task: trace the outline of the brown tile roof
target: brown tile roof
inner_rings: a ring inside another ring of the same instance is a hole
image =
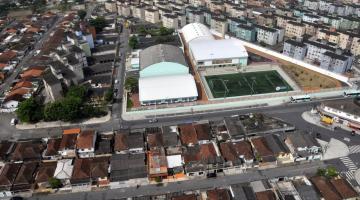
[[[6,189],[7,187],[9,190],[16,177],[18,173],[21,166],[21,163],[8,163],[1,169],[0,180],[0,189]]]
[[[128,133],[117,133],[116,135],[115,133],[114,146],[114,151],[122,151],[127,150],[129,149],[128,142]]]
[[[190,147],[187,148],[185,153],[184,154],[184,160],[186,163],[196,161],[204,161],[206,162],[210,160],[215,160],[217,156],[216,151],[213,144],[211,143],[207,144],[197,145],[196,146]]]
[[[35,177],[35,174],[37,170],[38,164],[38,162],[30,162],[26,163],[23,163],[13,184],[13,189],[11,190],[19,190],[30,189]]]
[[[175,197],[172,197],[171,200],[197,200],[197,196],[194,194],[190,194],[186,195],[183,195]]]
[[[233,161],[231,162],[237,161],[240,157],[241,156],[245,156],[243,157],[247,160],[255,159],[254,158],[251,145],[249,142],[245,141],[241,141],[237,142],[224,142],[220,144],[220,150],[222,155],[225,159],[227,161]]]
[[[276,197],[273,191],[269,190],[265,190],[267,191],[257,192],[255,193],[256,199],[259,200],[276,200]]]
[[[91,177],[94,180],[98,178],[104,178],[108,176],[109,158],[107,157],[97,157],[95,158],[83,158],[85,159],[76,158],[74,162],[74,166],[73,173],[71,178],[71,182],[74,183],[90,180]]]
[[[51,176],[52,177],[53,177],[57,166],[57,162],[42,162],[39,167],[38,170],[38,172],[36,176],[35,181],[37,183],[47,182]]]
[[[149,146],[149,148],[159,147],[164,145],[163,138],[163,134],[161,133],[150,133],[152,134],[147,134],[147,142]]]
[[[32,88],[32,83],[28,81],[19,81],[21,82],[17,82],[13,88],[13,89],[22,88]]]
[[[266,142],[263,137],[259,137],[257,138],[251,139],[251,142],[259,155],[263,157],[268,156],[272,156],[273,154],[273,153],[267,145]]]
[[[44,149],[44,146],[41,141],[28,141],[24,142],[21,142],[17,143],[14,151],[11,156],[11,160],[19,161],[30,160],[34,160],[41,159],[41,154]]]
[[[23,72],[19,75],[24,79],[33,78],[40,77],[42,74],[44,70],[45,69],[38,69],[34,68],[36,69],[29,69]]]
[[[226,189],[212,189],[214,190],[209,190],[205,193],[207,193],[207,200],[231,200],[231,198],[228,190]]]
[[[193,144],[193,145],[198,143],[196,131],[193,125],[191,124],[184,124],[177,127],[179,127],[180,137],[182,144],[186,145]]]
[[[14,144],[16,143],[7,141],[2,141],[0,144],[0,159],[2,160],[6,160],[8,155],[14,150]]]
[[[330,182],[332,185],[336,190],[341,197],[342,199],[346,199],[358,197],[360,196],[358,194],[353,188],[345,179],[341,178],[333,178],[335,179],[331,179]]]
[[[195,124],[194,127],[196,131],[198,141],[199,140],[211,140],[211,134],[210,125],[208,124]]]
[[[79,134],[77,139],[76,144],[77,149],[90,149],[95,147],[94,145],[94,141],[96,137],[96,135],[95,130],[84,130]]]
[[[312,177],[311,180],[317,189],[320,193],[322,197],[326,200],[340,200],[342,199],[339,195],[334,189],[328,180],[324,177],[318,176],[314,176],[316,177]]]
[[[2,63],[6,63],[10,61],[15,58],[16,58],[16,54],[17,55],[15,51],[10,51],[12,50],[8,51],[2,52],[2,54],[0,54],[0,62]]]
[[[7,98],[8,96],[19,95],[24,95],[30,93],[31,93],[31,89],[25,88],[19,88],[11,90],[9,94],[8,93]]]
[[[47,146],[45,154],[45,156],[52,156],[57,155],[59,150],[60,144],[62,140],[61,138],[52,138],[48,140]]]
[[[63,135],[62,138],[59,148],[59,150],[71,149],[75,149],[76,145],[77,134],[65,134],[67,135]]]
[[[4,63],[0,63],[0,69],[4,68],[4,67],[8,66],[8,64]]]

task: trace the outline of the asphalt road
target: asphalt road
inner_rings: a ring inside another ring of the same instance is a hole
[[[64,199],[71,200],[115,200],[124,198],[137,196],[156,195],[177,192],[181,192],[202,189],[202,190],[207,189],[228,186],[233,184],[249,182],[257,180],[288,176],[292,176],[310,174],[316,174],[317,168],[326,166],[321,162],[314,162],[306,164],[294,166],[277,168],[259,171],[260,170],[252,170],[242,174],[223,176],[218,176],[217,178],[203,179],[196,179],[187,181],[170,183],[164,184],[164,186],[149,185],[136,188],[136,187],[116,189],[103,191],[60,194],[43,196],[35,196],[28,199],[35,200],[60,200]]]

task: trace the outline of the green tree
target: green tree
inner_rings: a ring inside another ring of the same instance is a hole
[[[332,178],[338,176],[338,173],[336,168],[332,166],[329,166],[327,169],[327,174],[326,172],[327,177]]]
[[[50,177],[48,181],[52,189],[62,188],[60,187],[62,187],[62,184],[61,180],[58,179],[54,177]]]
[[[61,120],[64,121],[72,121],[81,118],[81,111],[82,105],[83,107],[82,101],[80,98],[72,97],[68,97],[64,99],[61,101],[63,111],[62,113]]]
[[[131,99],[128,97],[127,100],[127,108],[132,108],[133,107],[133,103]]]
[[[159,31],[159,35],[163,36],[172,34],[174,31],[173,29],[169,29],[165,27],[160,27]]]
[[[85,100],[85,99],[87,95],[87,89],[83,86],[72,86],[72,88],[71,86],[66,94],[66,97],[71,97],[80,98],[81,100]]]
[[[78,9],[77,14],[81,20],[85,20],[84,19],[87,14],[88,13],[84,10],[79,10]]]
[[[34,0],[31,5],[31,8],[33,12],[39,12],[45,9],[46,5],[46,0]]]
[[[133,92],[137,91],[138,87],[138,79],[134,77],[128,77],[127,79],[126,77],[125,84],[125,89],[131,92]]]
[[[44,119],[47,121],[56,121],[61,119],[63,114],[63,110],[61,101],[54,101],[56,102],[46,104],[45,106],[44,113]]]
[[[106,21],[104,17],[97,17],[94,19],[92,19],[89,21],[90,25],[94,26],[96,30],[96,32],[101,32],[107,25]]]
[[[43,118],[43,106],[32,97],[31,98],[24,100],[26,101],[21,102],[16,111],[17,117],[23,122],[37,122]]]
[[[113,89],[108,89],[105,94],[105,99],[108,103],[109,102],[113,100]]]
[[[130,37],[129,42],[129,46],[133,49],[137,48],[138,44],[138,38],[134,35]]]
[[[317,176],[326,176],[326,169],[320,168],[318,168],[317,171],[316,175],[317,173]]]

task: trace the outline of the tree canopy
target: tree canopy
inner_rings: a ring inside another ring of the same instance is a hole
[[[129,40],[129,46],[133,49],[137,48],[138,44],[138,38],[134,35],[135,36],[131,36]]]
[[[131,92],[133,92],[137,91],[138,87],[138,79],[134,77],[128,77],[125,81],[125,89]]]
[[[28,99],[27,99],[19,104],[18,108],[16,111],[17,117],[23,122],[36,122],[42,119],[43,117],[43,106],[33,98],[32,97]]]
[[[85,20],[84,19],[87,13],[85,10],[78,10],[77,14],[81,20]]]
[[[104,29],[102,28],[105,28],[107,24],[105,18],[103,17],[97,17],[94,19],[92,19],[89,21],[90,25],[94,26],[96,30],[96,32],[100,32]]]

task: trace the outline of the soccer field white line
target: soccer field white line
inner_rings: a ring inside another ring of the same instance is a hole
[[[349,153],[351,154],[360,153],[360,145],[352,145],[354,146],[350,146],[349,149]]]
[[[358,168],[354,163],[349,157],[341,157],[340,159],[343,163],[350,171],[354,171],[358,169]]]

